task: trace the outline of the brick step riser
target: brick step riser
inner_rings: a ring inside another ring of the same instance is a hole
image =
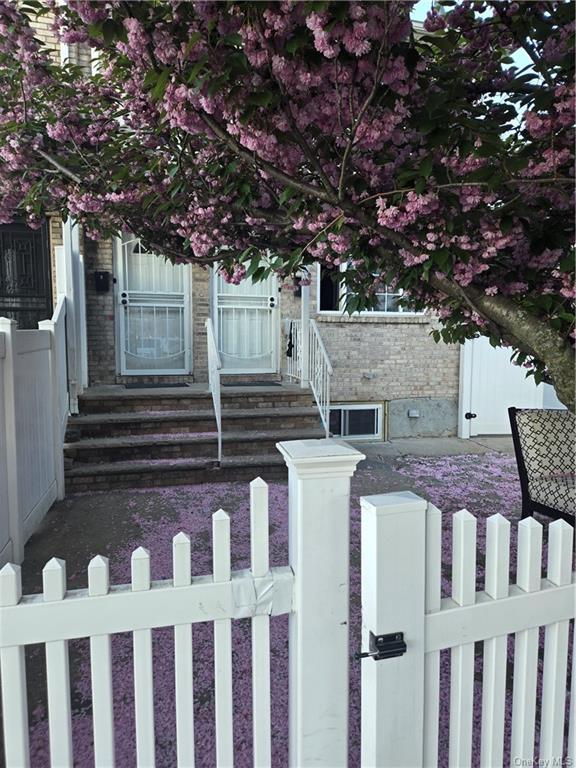
[[[274,467],[227,467],[220,469],[187,470],[158,473],[125,473],[111,474],[100,477],[67,477],[65,482],[66,488],[66,493],[107,491],[111,489],[163,487],[177,485],[192,485],[205,483],[241,481],[250,481],[259,476],[269,482],[287,479],[287,468],[279,465]]]
[[[171,398],[139,401],[119,398],[120,399],[100,400],[94,401],[80,400],[80,413],[84,415],[93,414],[122,413],[148,411],[202,410],[213,410],[212,398]],[[222,410],[233,409],[262,408],[311,407],[313,403],[308,394],[301,397],[292,394],[271,397],[256,396],[238,396],[222,398]]]
[[[156,444],[141,446],[130,446],[84,449],[66,448],[64,454],[66,459],[72,459],[75,466],[85,463],[111,463],[117,461],[141,461],[161,459],[173,459],[196,458],[217,459],[217,442],[211,443],[195,443],[168,445]],[[248,441],[238,440],[223,443],[223,455],[228,456],[248,456],[277,455],[276,444],[280,439],[264,439]],[[294,439],[298,439],[297,432]]]
[[[70,424],[70,440],[81,438],[95,438],[118,437],[132,435],[147,435],[207,432],[216,432],[216,425],[213,419],[193,421],[193,423],[176,421],[148,422],[144,421],[123,424],[79,425]],[[300,430],[317,429],[319,425],[319,417],[311,416],[292,417],[288,418],[279,415],[278,417],[271,416],[265,417],[256,416],[231,419],[227,421],[224,416],[224,431],[229,430],[234,431],[246,429],[253,431],[276,429],[289,429]]]

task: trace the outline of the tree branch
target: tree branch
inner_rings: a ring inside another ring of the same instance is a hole
[[[352,124],[350,138],[344,152],[342,160],[338,188],[338,199],[343,200],[345,191],[344,187],[347,164],[352,151],[356,134],[363,117],[374,98],[377,92],[381,75],[380,70],[380,65],[382,53],[384,49],[386,38],[384,37],[380,46],[375,67],[373,87],[365,100]]]
[[[310,195],[331,204],[338,205],[338,200],[333,194],[329,193],[314,185],[311,185],[290,176],[280,169],[268,162],[252,154],[244,148],[231,136],[210,116],[206,113],[197,111],[197,114],[216,136],[224,142],[234,153],[260,168],[260,169],[276,179],[286,186],[290,186],[300,191],[304,194]]]
[[[42,157],[61,173],[69,178],[79,185],[82,183],[82,179],[75,174],[64,166],[57,160],[47,153],[40,149],[37,149],[38,154]]]
[[[539,179],[533,178],[522,178],[512,179],[502,182],[504,185],[523,184],[541,184],[550,183],[569,184],[573,185],[574,180],[570,178],[558,177],[552,177]],[[433,185],[428,188],[430,191],[451,188],[461,188],[473,186],[488,186],[488,182],[476,181],[469,182],[456,182]],[[414,191],[414,187],[406,187],[404,188],[396,189],[389,191],[376,193],[363,199],[357,204],[361,205],[376,198],[392,196],[398,194]]]

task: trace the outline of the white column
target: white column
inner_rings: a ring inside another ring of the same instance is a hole
[[[79,355],[78,351],[76,317],[77,306],[74,282],[74,248],[77,244],[78,228],[73,226],[73,221],[69,218],[62,226],[63,240],[63,274],[57,276],[57,283],[58,291],[65,294],[67,307],[66,316],[66,329],[69,397],[71,414],[78,414],[78,393],[79,389],[78,372]]]
[[[302,285],[301,288],[301,388],[308,388],[309,384],[310,350],[310,285]]]
[[[409,491],[361,498],[362,582],[362,618],[363,650],[368,652],[370,631],[376,636],[402,632],[407,651],[401,656],[376,660],[367,657],[362,660],[361,765],[365,768],[414,768],[423,764],[424,724],[424,678],[425,566],[426,560],[425,535],[427,502]]]
[[[348,678],[349,560],[349,523],[350,479],[363,455],[348,445],[332,440],[304,440],[279,443],[277,447],[283,455],[289,470],[289,560],[295,575],[294,611],[290,616],[289,639],[289,765],[293,768],[323,767],[328,768],[345,768],[348,757]]]
[[[4,414],[5,424],[0,427],[5,429],[6,447],[6,463],[9,533],[12,543],[12,555],[10,559],[13,563],[20,564],[24,558],[23,528],[21,519],[17,448],[18,432],[16,420],[16,366],[17,362],[16,341],[17,324],[15,320],[0,317],[0,333],[4,333],[5,345],[4,374]]]

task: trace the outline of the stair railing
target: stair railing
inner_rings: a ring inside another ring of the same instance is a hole
[[[221,403],[220,372],[222,365],[215,336],[214,327],[210,317],[205,322],[207,334],[207,348],[208,370],[209,385],[212,397],[218,433],[218,462],[221,463],[222,459],[222,414]]]
[[[330,388],[333,369],[315,320],[309,320],[309,339],[308,350],[309,360],[308,371],[309,383],[317,405],[322,423],[326,433],[326,437],[330,436],[329,424],[330,418]],[[289,378],[302,381],[303,370],[302,361],[302,329],[300,320],[291,320],[289,327],[288,345],[286,359],[286,374]]]
[[[302,377],[302,372],[301,355],[302,351],[301,338],[301,320],[289,320],[288,345],[286,351],[286,377],[300,381]]]
[[[326,437],[330,436],[329,424],[330,420],[330,386],[333,369],[315,320],[310,320],[309,343],[309,381],[325,429]]]

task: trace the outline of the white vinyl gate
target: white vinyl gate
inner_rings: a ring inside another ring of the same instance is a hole
[[[438,727],[441,705],[449,707],[449,725],[448,766],[456,768],[478,764],[486,768],[501,766],[573,766],[576,755],[574,676],[573,670],[567,757],[564,753],[569,623],[576,616],[576,586],[573,572],[573,528],[562,519],[548,525],[548,557],[546,578],[542,578],[543,525],[530,517],[518,523],[516,584],[509,584],[510,548],[510,523],[498,513],[487,520],[484,589],[477,592],[477,519],[464,509],[453,515],[450,597],[441,598],[443,530],[440,510],[409,492],[362,498],[362,596],[364,647],[378,649],[377,638],[392,636],[387,648],[401,631],[407,647],[402,655],[375,661],[364,659],[362,674],[362,765],[389,768],[404,766],[436,766],[440,760]],[[475,668],[475,643],[483,643],[480,755],[473,758],[473,723]],[[504,758],[505,706],[509,635],[514,635],[514,653],[510,760]],[[539,730],[539,761],[535,761],[535,739],[539,638],[539,627],[545,626],[544,655]],[[449,696],[441,697],[440,653],[447,648],[450,654]]]
[[[191,626],[196,622],[213,622],[216,765],[225,768],[234,764],[231,624],[236,618],[252,620],[252,722],[254,766],[271,766],[270,616],[289,613],[289,765],[295,768],[348,766],[349,481],[362,454],[332,439],[279,443],[289,469],[289,566],[270,568],[268,554],[268,490],[262,479],[251,482],[251,569],[231,572],[230,519],[221,509],[213,515],[213,574],[191,577],[190,538],[182,532],[173,539],[173,580],[151,583],[149,553],[141,547],[132,554],[130,585],[110,586],[107,558],[96,556],[88,567],[88,589],[67,592],[65,562],[54,558],[43,569],[43,595],[21,596],[20,567],[8,564],[0,572],[0,667],[6,766],[16,768],[29,765],[25,645],[45,644],[51,766],[73,766],[79,756],[73,755],[68,640],[90,637],[93,729],[96,767],[115,765],[111,636],[132,631],[137,765],[142,768],[155,765],[153,662],[151,632],[156,627],[174,627],[176,758],[179,767],[205,764],[194,752],[194,700]],[[448,765],[458,768],[472,764],[474,644],[483,642],[481,766],[503,766],[504,703],[507,667],[507,635],[515,633],[511,764],[533,766],[539,627],[546,626],[540,724],[540,765],[561,765],[564,741],[569,622],[575,615],[576,587],[572,573],[572,528],[560,520],[549,525],[547,579],[541,579],[542,525],[530,518],[519,523],[517,583],[509,586],[510,525],[500,514],[488,519],[484,590],[477,592],[476,519],[464,509],[453,517],[452,597],[441,598],[442,520],[437,508],[408,492],[362,498],[362,593],[364,648],[373,657],[362,659],[362,767],[434,766],[448,754]],[[450,726],[449,746],[437,743],[441,711],[440,652],[451,648],[449,708]],[[568,757],[574,760],[574,677],[572,673]]]

